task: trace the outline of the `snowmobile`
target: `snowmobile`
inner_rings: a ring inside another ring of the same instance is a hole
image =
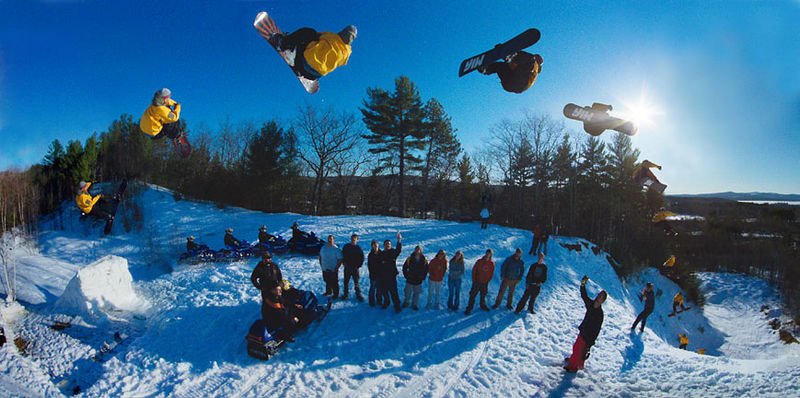
[[[262,360],[267,360],[276,354],[278,349],[284,342],[274,336],[278,330],[269,330],[262,319],[258,319],[250,326],[248,334],[244,337],[247,343],[247,352],[251,357]],[[327,314],[331,306],[331,300],[329,299],[326,305],[320,305],[316,297],[313,292],[296,289],[293,288],[286,291],[285,296],[289,302],[294,303],[301,304],[303,308],[291,314],[299,319],[298,330],[302,330],[314,321],[320,322]]]
[[[274,236],[266,242],[259,242],[255,243],[252,247],[253,255],[260,256],[267,252],[271,254],[286,254],[289,250],[289,246],[287,241],[283,237],[279,236]]]
[[[318,255],[321,249],[325,244],[325,242],[319,238],[312,232],[310,233],[302,232],[300,238],[292,237],[288,242],[288,246],[290,251],[307,255]]]

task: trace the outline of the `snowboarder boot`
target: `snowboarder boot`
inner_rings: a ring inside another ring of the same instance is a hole
[[[480,308],[485,311],[489,311],[491,310],[488,306],[484,305],[481,305]]]

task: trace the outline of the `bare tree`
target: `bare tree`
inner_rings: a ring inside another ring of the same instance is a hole
[[[356,125],[356,118],[348,113],[336,114],[331,107],[320,113],[309,104],[300,109],[295,125],[298,132],[298,140],[300,148],[299,155],[315,178],[312,189],[313,210],[314,214],[319,214],[323,204],[323,186],[335,163],[341,164],[346,163],[343,159],[358,143],[362,133]]]

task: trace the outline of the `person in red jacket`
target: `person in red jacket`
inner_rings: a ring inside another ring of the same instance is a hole
[[[443,279],[447,269],[447,258],[444,250],[440,250],[433,259],[432,259],[428,265],[429,269],[429,284],[428,301],[426,306],[427,310],[432,308],[436,309],[440,309],[440,292]]]
[[[495,265],[494,261],[492,259],[493,253],[491,249],[487,249],[485,255],[480,259],[476,263],[473,267],[472,274],[472,287],[469,294],[469,301],[464,315],[469,315],[474,307],[476,297],[480,292],[480,308],[488,312],[490,309],[486,304],[485,299],[488,293],[488,285],[493,276]]]

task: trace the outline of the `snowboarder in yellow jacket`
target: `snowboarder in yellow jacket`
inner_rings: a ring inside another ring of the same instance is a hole
[[[150,106],[145,111],[140,120],[139,125],[143,133],[150,136],[155,139],[159,139],[166,136],[173,140],[178,139],[181,134],[181,129],[179,121],[181,108],[181,105],[171,98],[171,91],[167,88],[163,88],[155,92]]]
[[[662,207],[659,212],[655,213],[651,220],[654,225],[662,228],[666,231],[668,235],[677,236],[678,234],[669,222],[668,217],[678,216],[677,214],[668,211]]]
[[[347,64],[352,51],[351,44],[358,34],[355,26],[349,25],[338,33],[326,32],[318,32],[310,28],[302,28],[288,35],[281,34],[277,39],[278,43],[277,47],[282,51],[294,49],[295,58],[292,67],[299,74],[311,80],[317,80],[339,67]]]
[[[681,309],[681,312],[686,310],[687,309],[684,305],[684,298],[681,292],[679,291],[673,298],[673,310],[672,315],[676,314],[677,312],[678,307],[682,308]]]
[[[77,206],[85,214],[104,219],[109,219],[113,218],[110,212],[106,209],[107,203],[101,194],[93,196],[89,193],[89,189],[93,183],[81,181],[79,185],[79,192],[75,198]]]
[[[681,332],[678,336],[679,340],[679,348],[682,349],[686,350],[688,346],[689,340],[687,335],[682,333]]]

